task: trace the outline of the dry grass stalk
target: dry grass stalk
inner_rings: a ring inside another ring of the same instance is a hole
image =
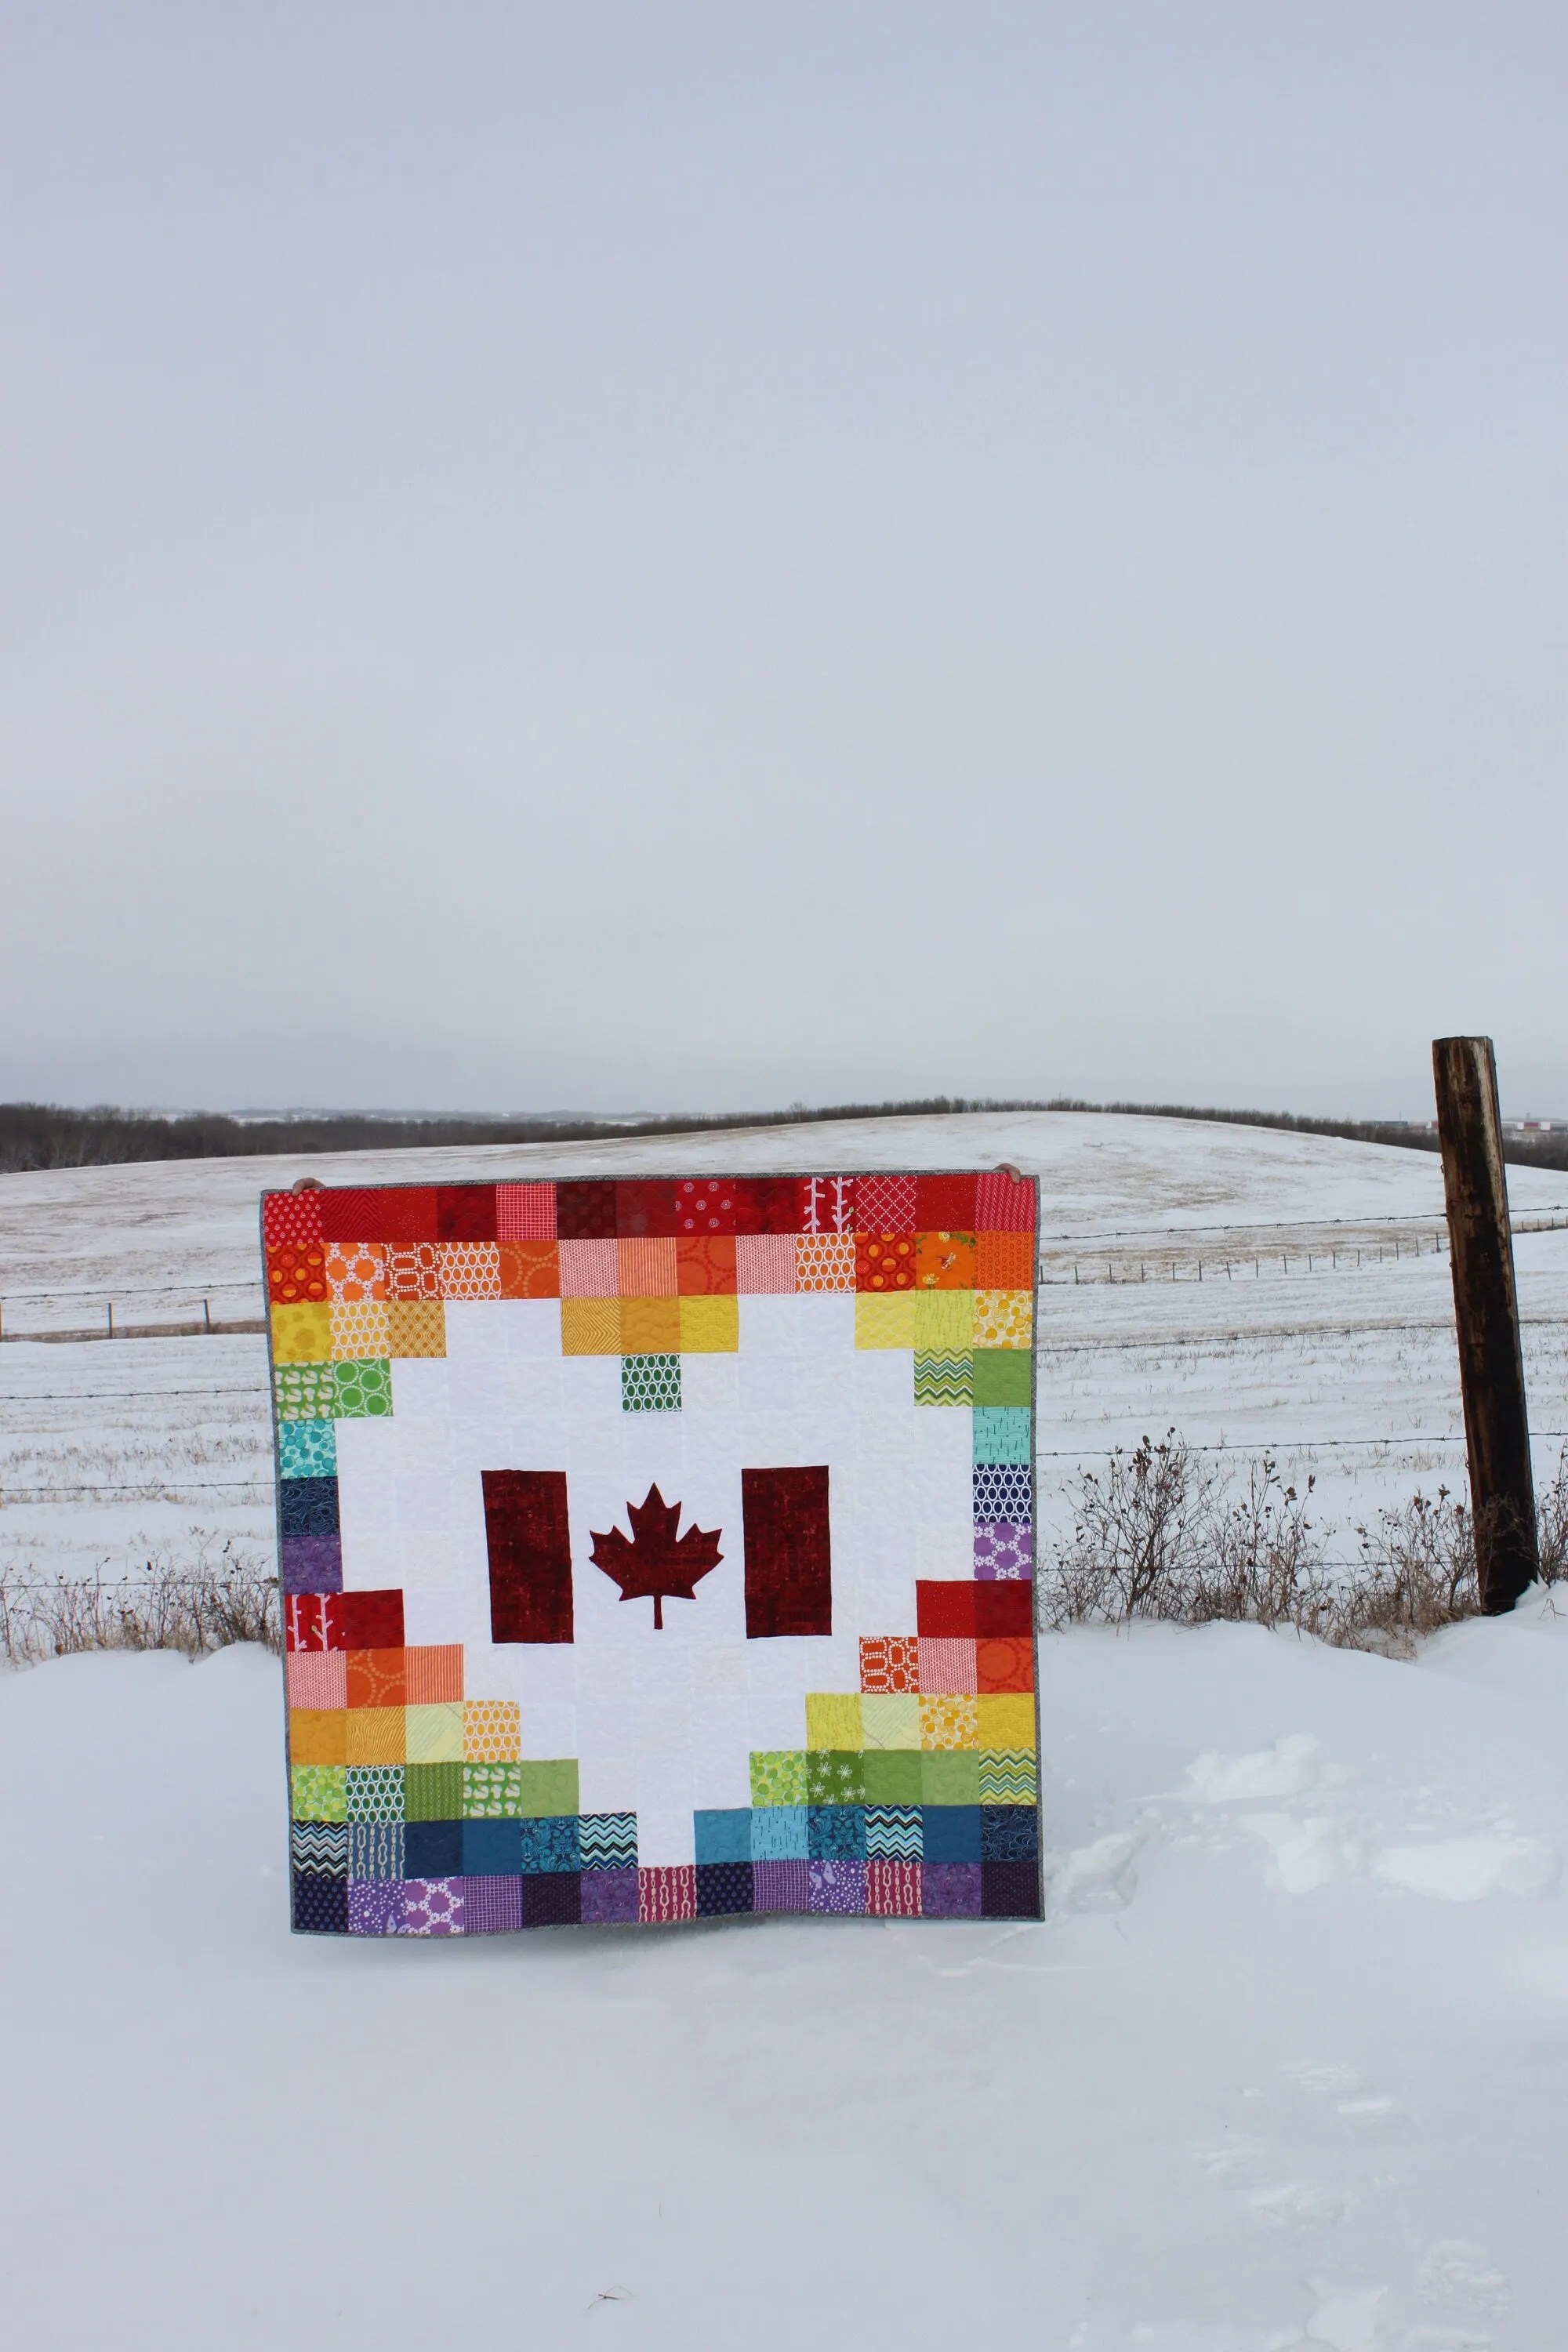
[[[256,1642],[277,1651],[280,1646],[278,1583],[263,1561],[226,1544],[216,1560],[205,1556],[181,1564],[169,1558],[148,1561],[143,1572],[121,1580],[62,1575],[41,1579],[16,1570],[0,1571],[0,1648],[13,1666],[37,1663],[54,1657],[96,1650],[175,1650],[194,1657],[236,1643]]]

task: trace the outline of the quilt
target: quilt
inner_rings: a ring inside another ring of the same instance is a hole
[[[1040,1913],[1032,1563],[1036,1185],[1010,1171],[741,1177],[716,1175],[297,1190],[263,1196],[286,1682],[293,1927],[310,1934],[439,1937],[583,1923],[661,1924],[748,1913],[1027,1919]]]

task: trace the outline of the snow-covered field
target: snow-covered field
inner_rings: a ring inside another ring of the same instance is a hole
[[[6,2131],[0,2138],[0,2297],[7,2341],[37,2352],[221,2352],[242,2347],[626,2345],[670,2352],[995,2345],[1058,2352],[1282,2352],[1289,2346],[1556,2352],[1568,2301],[1559,2181],[1568,2097],[1568,1627],[1538,1595],[1512,1619],[1451,1629],[1409,1664],[1333,1651],[1245,1626],[1074,1633],[1042,1642],[1043,1813],[1051,1847],[1050,1916],[1040,1926],[775,1919],[666,1931],[568,1930],[448,1944],[290,1939],[277,1662],[259,1654],[78,1658],[0,1680]],[[1271,1132],[1069,1116],[877,1124],[585,1150],[410,1155],[417,1168],[1018,1163],[1045,1180],[1039,1438],[1044,1486],[1145,1428],[1317,1465],[1330,1517],[1463,1474],[1436,1160]],[[262,1342],[222,1336],[0,1348],[0,1537],[7,1561],[73,1566],[270,1537]],[[80,1324],[110,1295],[183,1320],[205,1295],[220,1318],[252,1315],[255,1194],[304,1164],[225,1162],[0,1179],[0,1292],[6,1329]],[[1568,1419],[1568,1231],[1518,1239],[1532,1412],[1543,1469]],[[1568,1179],[1514,1173],[1516,1220],[1563,1214]]]

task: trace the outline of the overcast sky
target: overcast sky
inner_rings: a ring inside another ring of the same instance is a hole
[[[1,1095],[213,1107],[734,1108],[939,1092],[1118,1097],[1425,1115],[1434,1034],[1492,1032],[1509,1107],[1566,1111],[1568,13],[1558,5],[287,5],[8,4],[0,8]]]

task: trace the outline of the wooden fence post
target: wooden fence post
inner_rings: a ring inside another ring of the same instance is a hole
[[[1509,1612],[1540,1572],[1532,1474],[1494,1052],[1489,1038],[1460,1036],[1434,1040],[1433,1056],[1480,1602],[1487,1614]]]

